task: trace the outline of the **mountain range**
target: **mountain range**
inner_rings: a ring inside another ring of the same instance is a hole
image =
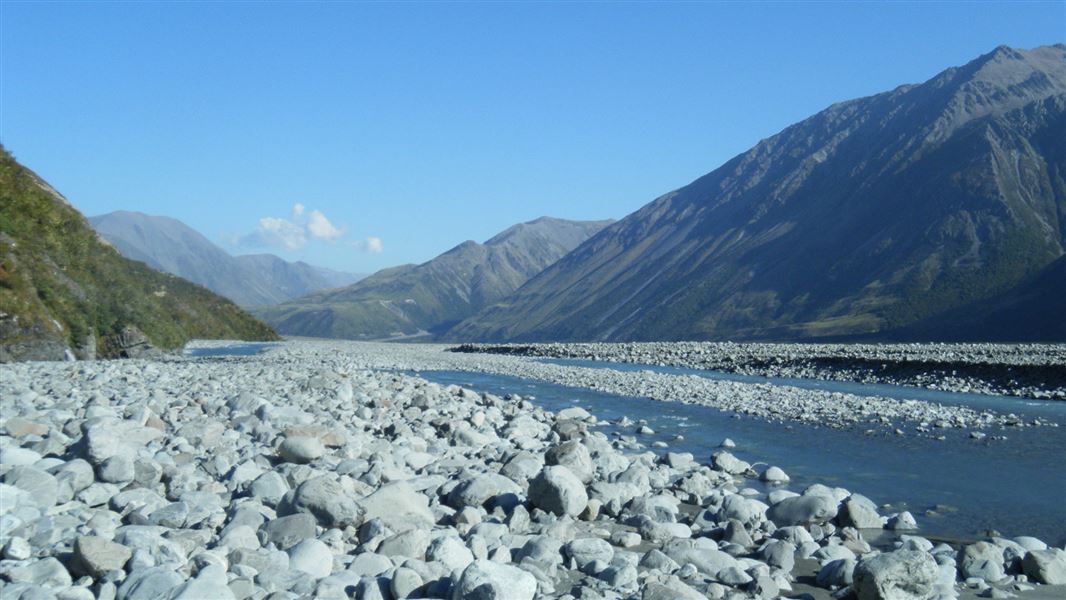
[[[6,149],[0,148],[0,362],[15,360],[61,360],[65,358],[117,357],[147,350],[148,344],[163,348],[177,348],[192,338],[263,340],[278,339],[272,331],[229,301],[201,287],[121,256],[114,248],[100,241],[88,222],[67,200],[33,172],[18,163]]]
[[[948,69],[925,82],[833,105],[763,141],[691,184],[666,194],[595,235],[501,301],[446,332],[448,339],[498,341],[734,339],[739,340],[807,340],[918,331],[907,327],[942,319],[923,335],[960,337],[971,324],[967,307],[995,316],[997,310],[1033,310],[1031,329],[1061,332],[1062,313],[1039,313],[1054,284],[1062,288],[1062,267],[1051,268],[1066,250],[1066,44],[1025,51],[1001,47],[965,65]]]
[[[299,262],[289,262],[270,254],[232,256],[223,249],[180,221],[172,218],[127,211],[117,211],[88,219],[96,231],[127,258],[143,262],[154,269],[173,274],[206,287],[242,306],[250,307],[276,304],[320,290],[345,286],[361,279],[361,275],[340,272]]]
[[[125,211],[92,218],[92,226],[46,183],[2,150],[3,205],[0,209],[0,360],[117,354],[130,326],[142,331],[153,344],[172,348],[190,337],[272,338],[274,333],[229,302],[182,278],[199,283],[248,307],[278,331],[290,335],[360,339],[439,339],[472,341],[713,340],[852,341],[1066,341],[1066,137],[1066,44],[1023,50],[1003,47],[921,83],[834,105],[778,133],[682,188],[666,193],[620,221],[575,222],[546,217],[514,226],[483,243],[467,241],[425,263],[388,268],[364,279],[269,255],[233,256],[177,220]]]
[[[254,313],[281,333],[291,335],[353,339],[374,339],[437,335],[485,307],[500,300],[603,228],[612,221],[572,221],[544,217],[513,226],[482,244],[467,241],[423,264],[400,266],[378,272],[348,287],[316,293],[278,306],[256,308]]]

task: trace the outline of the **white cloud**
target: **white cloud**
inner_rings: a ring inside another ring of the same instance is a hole
[[[291,251],[301,249],[307,242],[307,237],[304,228],[285,219],[270,217],[264,217],[259,220],[259,224],[255,231],[238,239],[238,245],[251,248],[276,247]]]
[[[371,236],[362,240],[358,240],[351,242],[351,246],[363,252],[372,253],[381,253],[383,250],[382,238]]]
[[[330,223],[323,213],[317,210],[313,210],[310,214],[306,228],[311,237],[330,242],[334,241],[343,235],[343,230],[337,228]]]
[[[345,234],[345,228],[336,226],[319,210],[308,210],[304,204],[297,202],[292,205],[291,218],[265,217],[259,219],[258,225],[254,231],[242,236],[235,236],[232,242],[235,246],[251,249],[275,248],[290,251],[299,250],[313,240],[318,240],[332,243],[341,240]],[[344,242],[364,252],[379,253],[383,250],[382,240],[377,237],[368,237],[362,240]]]

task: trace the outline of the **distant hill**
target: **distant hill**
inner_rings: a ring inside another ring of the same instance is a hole
[[[87,220],[41,178],[17,162],[9,152],[0,149],[0,362],[15,360],[57,360],[76,355],[82,358],[117,356],[142,341],[141,334],[154,346],[175,349],[191,338],[213,338],[253,340],[277,340],[275,333],[229,301],[202,287],[122,257],[116,250],[100,241]]]
[[[243,306],[259,306],[277,304],[319,290],[344,286],[359,280],[362,276],[313,266],[303,262],[288,262],[271,254],[233,256],[182,222],[172,218],[127,211],[118,211],[89,218],[94,228],[126,257],[143,262],[151,267],[205,286]]]
[[[937,315],[962,322],[968,315],[951,309],[981,305],[990,317],[1010,308],[1011,289],[1028,281],[1066,251],[1066,44],[1025,51],[1001,47],[961,67],[950,68],[926,82],[835,105],[771,137],[689,185],[666,194],[604,230],[522,286],[514,294],[454,328],[448,338],[473,341],[734,339],[739,340],[806,340],[897,331]],[[1031,327],[1061,332],[1062,312],[1031,314]],[[993,327],[995,323],[975,320],[974,327]]]
[[[513,226],[482,244],[468,241],[423,264],[402,266],[384,270],[345,288],[318,293],[273,307],[256,309],[255,314],[284,334],[353,339],[374,339],[414,335],[437,334],[512,292],[526,281],[607,225],[610,221],[578,222],[545,217]]]

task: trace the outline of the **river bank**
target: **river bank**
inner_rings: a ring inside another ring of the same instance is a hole
[[[442,385],[455,385],[499,395],[518,394],[539,407],[555,412],[576,404],[599,418],[596,429],[632,451],[652,451],[659,455],[686,452],[698,457],[712,457],[725,437],[735,441],[734,456],[755,465],[777,465],[789,473],[791,489],[800,490],[817,483],[859,490],[886,512],[912,511],[924,536],[947,540],[978,541],[996,529],[1002,536],[1033,535],[1056,545],[1066,544],[1066,510],[1066,474],[1045,459],[1066,449],[1066,432],[1061,429],[1032,429],[1013,433],[1006,439],[976,440],[958,432],[946,441],[914,436],[880,436],[849,429],[833,429],[810,424],[773,422],[751,417],[742,417],[693,404],[665,403],[644,398],[626,397],[501,375],[452,371],[421,371],[418,376]],[[755,480],[746,485],[767,494],[772,489]]]
[[[1039,584],[1066,575],[1066,554],[1032,538],[996,539],[959,548],[921,538],[909,513],[884,511],[857,492],[826,484],[790,490],[787,471],[747,463],[723,447],[710,457],[677,452],[657,455],[597,430],[597,419],[579,407],[547,412],[517,394],[495,395],[381,370],[457,363],[437,349],[358,344],[289,342],[252,356],[1,365],[4,434],[0,438],[3,598],[249,598],[346,597],[515,598],[771,598],[806,592],[820,598],[852,589],[860,599],[1007,594],[1049,598],[1066,588]],[[516,369],[520,359],[492,356],[491,369]],[[754,481],[773,484],[768,493],[755,488]]]
[[[1066,345],[1058,344],[802,344],[682,342],[649,342],[638,343],[463,344],[454,349],[459,352],[486,353],[553,358],[566,358],[690,368],[756,376],[832,380],[911,386],[954,392],[1020,396],[1024,398],[1066,400]]]
[[[338,352],[354,348],[366,348],[363,359],[378,369],[451,370],[493,373],[540,380],[561,385],[590,389],[623,396],[645,397],[660,401],[691,403],[763,419],[813,423],[833,428],[858,427],[896,435],[917,435],[933,438],[946,438],[945,432],[953,430],[985,435],[1001,435],[1015,429],[1037,426],[1059,426],[1059,421],[1039,414],[1025,415],[1021,404],[1016,412],[914,400],[906,400],[780,385],[758,384],[655,372],[651,370],[618,370],[549,363],[510,354],[461,352],[449,352],[450,346],[425,344],[413,345],[369,344],[352,345],[342,342],[321,341],[314,343],[333,344]]]

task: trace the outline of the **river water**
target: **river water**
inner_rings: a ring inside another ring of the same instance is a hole
[[[454,384],[499,395],[510,393],[532,396],[535,404],[552,411],[579,405],[606,422],[624,417],[646,421],[656,434],[638,437],[643,444],[664,440],[670,447],[656,452],[688,451],[705,463],[726,436],[738,444],[732,452],[748,462],[780,466],[793,478],[788,488],[797,491],[815,482],[838,486],[866,495],[878,503],[914,512],[924,535],[958,539],[979,538],[990,528],[1008,536],[1031,535],[1060,546],[1066,542],[1066,427],[1015,428],[988,431],[989,435],[1006,435],[1005,440],[973,440],[963,431],[937,430],[949,438],[942,441],[911,435],[901,437],[880,432],[871,435],[855,429],[835,429],[799,423],[781,423],[736,415],[708,407],[614,395],[513,377],[470,372],[424,371],[417,375],[443,385]],[[1010,412],[1065,421],[1066,403],[1025,401],[1006,397],[980,397],[971,405],[964,394],[945,394],[919,389],[922,399],[964,404],[991,409],[1011,408]],[[595,367],[693,374],[694,370],[595,362]],[[917,388],[889,389],[897,386],[875,386],[864,395],[910,398]],[[806,384],[837,387],[855,394],[855,384],[819,381]],[[609,423],[600,429],[608,434],[636,435],[634,426],[624,431]],[[590,366],[587,361],[551,361],[574,366]],[[934,515],[926,513],[940,505]]]
[[[216,346],[197,347],[187,348],[184,351],[185,356],[196,358],[234,356],[252,356],[263,352],[277,345],[276,343],[268,342],[257,343],[255,342],[238,343]]]
[[[1015,414],[1025,419],[1040,417],[1064,426],[986,430],[990,437],[980,440],[969,439],[968,432],[949,429],[935,431],[948,437],[945,442],[915,435],[897,436],[881,431],[869,435],[860,429],[836,429],[795,422],[773,422],[701,406],[614,395],[509,376],[470,372],[426,371],[411,373],[442,385],[452,384],[499,395],[520,394],[546,410],[557,411],[570,406],[581,406],[601,420],[600,430],[609,435],[635,435],[635,427],[621,428],[610,423],[622,417],[646,421],[656,434],[636,436],[654,452],[689,451],[705,464],[724,438],[729,437],[738,445],[732,452],[746,461],[782,467],[792,479],[788,488],[798,492],[814,482],[838,486],[866,495],[878,503],[914,513],[924,535],[963,540],[983,537],[989,529],[1007,536],[1031,535],[1061,547],[1066,541],[1066,402],[1025,400],[1011,397],[941,392],[914,387],[832,381],[757,377],[693,369],[567,359],[542,359],[550,363],[571,366],[688,375],[901,399],[915,399]],[[243,343],[224,346],[187,349],[189,357],[249,356],[274,346],[268,343]],[[650,448],[654,441],[665,441],[670,447],[660,450]],[[767,491],[760,482],[751,481],[748,486]]]
[[[1008,414],[1012,413],[1030,419],[1038,417],[1053,420],[1066,426],[1066,402],[1023,399],[1011,396],[948,392],[912,386],[861,383],[845,381],[757,376],[731,373],[722,371],[642,364],[609,362],[578,359],[538,359],[538,362],[567,366],[608,369],[629,372],[652,371],[658,373],[676,375],[694,375],[711,379],[757,384],[765,384],[844,393],[862,396],[877,396],[905,400],[918,400],[946,405],[967,406],[976,410],[988,410]]]

